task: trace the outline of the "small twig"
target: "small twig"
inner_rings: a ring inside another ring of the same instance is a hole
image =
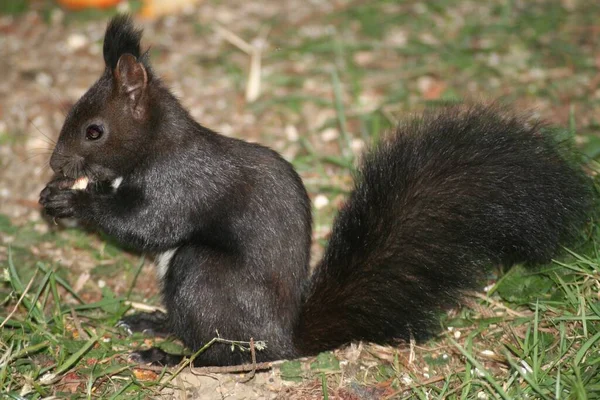
[[[244,383],[248,382],[254,378],[256,371],[256,355],[255,350],[254,339],[250,337],[250,349],[252,361],[252,366],[255,367],[251,370],[249,375],[239,382]]]
[[[35,269],[34,273],[23,292],[17,302],[10,314],[4,319],[0,325],[1,330],[4,326],[11,318],[14,315],[25,296],[31,287],[39,269]]]
[[[70,307],[70,312],[77,331],[80,337],[84,339],[85,340],[89,340],[90,338],[88,334],[83,330],[78,317],[73,307]]]
[[[97,364],[105,364],[110,362],[115,359],[120,359],[121,363],[126,362],[123,358],[123,355],[118,353],[111,356],[104,358],[103,359],[98,361]]]
[[[247,54],[251,55],[253,51],[253,46],[244,40],[234,33],[219,24],[215,23],[214,27],[218,34],[219,34],[226,40],[233,45]]]
[[[265,370],[270,369],[274,366],[274,362],[262,362],[264,363],[245,364],[229,366],[219,367],[195,367],[190,369],[196,374],[207,373],[231,373],[246,372],[260,370]]]
[[[261,62],[262,52],[260,46],[253,46],[253,50],[251,54],[250,67],[249,73],[248,82],[246,89],[245,97],[248,102],[252,102],[258,98],[260,94],[261,72]]]
[[[514,310],[487,296],[483,294],[476,292],[474,292],[470,294],[474,295],[473,296],[478,298],[487,302],[495,307],[500,308],[506,311],[507,314],[518,317],[529,317],[531,316]]]
[[[285,361],[275,361],[273,362],[265,362],[253,364],[245,364],[228,366],[214,367],[190,367],[189,369],[192,374],[197,375],[203,375],[225,373],[236,373],[267,370],[271,369],[277,365]],[[167,368],[159,366],[147,365],[139,365],[134,368],[150,370],[157,372],[161,372],[165,370],[170,373],[175,367]]]
[[[132,307],[133,309],[146,312],[152,312],[159,311],[165,313],[167,313],[166,309],[162,307],[149,305],[142,303],[130,301],[125,301],[124,304]]]
[[[159,391],[163,389],[187,367],[193,375],[198,375],[202,374],[205,375],[219,373],[252,372],[250,379],[254,376],[256,370],[264,370],[271,369],[277,363],[281,363],[284,361],[272,362],[256,363],[255,346],[253,337],[247,342],[234,341],[220,338],[217,330],[217,336],[212,339],[201,348],[189,357],[184,359],[181,363],[174,367],[146,365],[141,365],[135,366],[135,368],[148,370],[156,372],[167,373],[171,374],[158,388]],[[196,368],[192,367],[196,358],[197,357],[216,342],[238,345],[245,344],[249,344],[253,363],[249,364],[238,365],[219,367],[202,367]],[[264,344],[261,340],[260,342],[259,351]]]
[[[247,102],[252,102],[258,98],[260,94],[261,72],[261,64],[262,52],[266,38],[270,29],[263,29],[257,38],[250,43],[247,42],[231,31],[216,23],[214,25],[215,31],[231,44],[250,56],[250,66],[245,96]]]

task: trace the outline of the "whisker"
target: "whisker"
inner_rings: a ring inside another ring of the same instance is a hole
[[[34,155],[30,155],[18,161],[19,165],[20,165],[32,160],[34,158],[39,156],[43,156],[46,154],[32,154]],[[47,163],[49,164],[49,160]]]
[[[27,118],[28,122],[44,137],[49,141],[49,144],[56,145],[56,142],[51,138],[47,135],[42,132],[36,125],[31,118]]]
[[[62,115],[66,118],[69,111],[68,107],[64,106],[65,101],[49,87],[42,84],[36,81],[38,87],[42,89],[48,94],[53,97],[56,103],[58,109]]]
[[[58,106],[58,108],[62,115],[66,118],[68,111],[69,111],[67,107],[63,105],[63,101],[60,96],[52,91],[51,88],[39,83],[38,82],[38,86],[45,90],[45,91],[53,97],[56,102]]]
[[[26,157],[22,158],[22,161],[29,161],[34,158],[36,157],[40,157],[41,156],[46,157],[49,161],[49,157],[47,157],[47,154],[39,153],[35,154],[28,154]]]
[[[29,153],[33,151],[40,151],[44,152],[48,154],[52,154],[52,149],[42,148],[32,148],[27,150],[27,153]]]
[[[93,178],[93,171],[90,169],[88,165],[84,165],[83,168],[82,173],[83,175],[81,176],[85,176],[89,178]],[[96,181],[96,188],[98,187]]]

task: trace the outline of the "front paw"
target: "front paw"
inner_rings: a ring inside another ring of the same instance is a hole
[[[55,176],[52,180],[47,183],[47,188],[63,190],[68,189],[70,189],[76,181],[76,179],[66,177],[62,176]]]
[[[89,194],[83,191],[67,190],[60,190],[49,186],[44,189],[40,195],[40,203],[44,208],[47,215],[57,218],[81,218],[86,205]]]

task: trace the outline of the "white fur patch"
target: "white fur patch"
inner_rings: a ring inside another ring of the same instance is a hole
[[[117,177],[112,181],[111,185],[116,191],[121,184],[123,180],[123,177]]]
[[[159,280],[162,280],[166,274],[171,260],[178,248],[174,248],[166,251],[156,256],[155,262],[156,270],[156,274]]]

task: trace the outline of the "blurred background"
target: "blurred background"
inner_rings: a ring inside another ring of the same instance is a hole
[[[46,239],[49,227],[40,217],[37,195],[51,175],[47,162],[67,111],[103,72],[102,41],[107,19],[119,12],[130,12],[144,29],[143,47],[149,49],[152,66],[199,122],[220,133],[266,144],[283,154],[300,171],[314,203],[315,227],[315,256],[328,235],[332,218],[351,184],[350,173],[364,146],[392,128],[399,119],[432,106],[464,100],[505,101],[527,110],[575,135],[578,144],[587,156],[595,158],[600,154],[600,2],[587,0],[459,1],[271,0],[264,1],[228,0],[126,1],[108,0],[0,0],[0,220],[6,226],[28,227],[32,240],[3,234],[0,261],[6,258],[6,243],[18,241],[26,255],[30,246]],[[78,253],[78,245],[65,249],[48,244],[48,250],[37,255],[89,272],[99,261]],[[116,280],[114,290],[119,291],[124,281]]]
[[[143,47],[149,49],[152,66],[200,123],[223,134],[263,143],[282,153],[298,169],[311,195],[315,220],[315,255],[322,251],[335,212],[350,186],[350,173],[364,146],[389,130],[400,119],[428,107],[465,100],[502,101],[532,112],[575,137],[578,145],[588,158],[600,158],[600,2],[592,0],[441,0],[437,1],[351,0],[147,0],[0,0],[0,265],[6,265],[9,249],[26,282],[38,262],[46,263],[71,283],[83,301],[96,301],[127,293],[127,298],[156,304],[160,301],[149,261],[122,251],[109,240],[75,230],[61,230],[41,219],[37,196],[51,175],[48,165],[49,156],[68,109],[103,72],[102,39],[108,18],[118,12],[130,12],[144,29]],[[10,287],[3,285],[0,294],[9,298]],[[422,379],[430,379],[428,370],[418,371]],[[459,371],[459,364],[448,367],[448,371]],[[397,354],[387,360],[395,365]]]
[[[131,12],[145,29],[144,46],[149,49],[154,68],[201,123],[226,135],[260,141],[280,151],[300,169],[314,193],[310,174],[315,174],[314,151],[335,158],[322,165],[324,169],[350,165],[364,144],[407,114],[437,103],[464,99],[489,101],[500,99],[534,111],[543,118],[578,133],[580,145],[593,158],[600,152],[599,140],[600,70],[600,2],[589,0],[485,1],[353,1],[287,0],[283,1],[143,0],[1,0],[0,5],[0,153],[1,167],[0,212],[19,218],[30,217],[37,194],[48,174],[47,164],[49,143],[56,138],[67,110],[99,76],[104,67],[101,54],[103,33],[108,18],[118,12]]]

